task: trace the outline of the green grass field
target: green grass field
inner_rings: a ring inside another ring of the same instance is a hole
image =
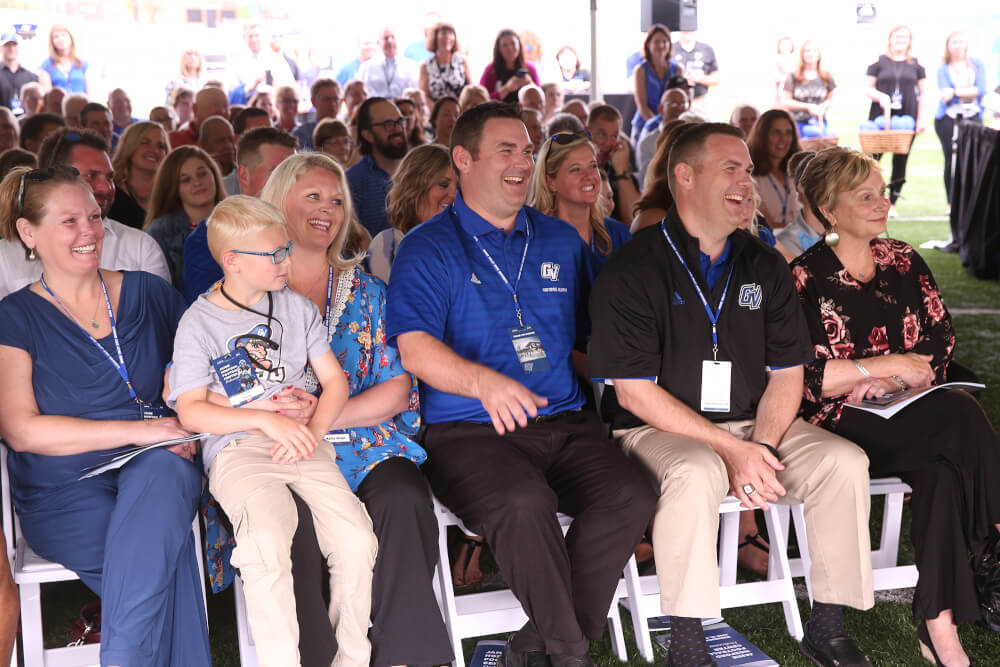
[[[920,251],[934,272],[949,308],[960,313],[975,309],[987,309],[995,312],[953,315],[958,337],[955,358],[978,372],[988,388],[980,397],[993,423],[1000,424],[1000,347],[995,336],[1000,327],[1000,283],[975,281],[961,266],[957,255],[928,250]],[[917,139],[911,155],[907,183],[897,207],[900,217],[889,224],[889,234],[916,246],[929,239],[946,239],[949,225],[944,217],[946,206],[941,178],[942,158],[936,137],[930,131]],[[876,665],[926,665],[919,655],[908,604],[881,602],[872,610],[864,613],[849,611],[847,615],[849,630],[863,650],[871,656]],[[726,620],[783,665],[807,665],[786,631],[780,605],[772,604],[724,611]],[[43,586],[47,647],[66,644],[70,623],[82,604],[94,598],[79,582]],[[209,596],[209,620],[214,664],[223,667],[239,665],[231,590],[219,596]],[[1000,635],[974,627],[962,628],[962,639],[971,657],[980,665],[1000,665]],[[621,665],[611,652],[607,637],[593,645],[592,652],[600,666]],[[847,119],[834,119],[834,124],[840,131],[842,145],[857,144],[855,125]],[[908,540],[908,511],[905,516],[901,563],[912,562],[913,555]],[[637,656],[628,620],[624,619],[631,655]],[[470,656],[476,640],[466,640],[466,658]],[[638,667],[647,663],[635,656],[628,664]],[[803,620],[808,617],[807,603],[800,603]],[[666,657],[659,651],[657,663]]]

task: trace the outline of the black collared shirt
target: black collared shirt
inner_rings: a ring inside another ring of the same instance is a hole
[[[5,106],[13,110],[13,98],[19,97],[21,88],[25,83],[38,81],[38,76],[34,73],[27,70],[22,66],[18,67],[17,71],[11,71],[6,64],[0,63],[0,106]]]
[[[665,238],[660,224],[644,229],[614,253],[597,278],[589,301],[592,326],[589,362],[591,376],[596,379],[649,378],[695,411],[700,411],[702,361],[713,359],[711,322],[689,276]],[[767,383],[766,367],[781,368],[804,364],[813,358],[807,327],[788,266],[778,252],[741,229],[730,235],[732,276],[718,322],[719,361],[732,361],[731,412],[702,413],[714,422],[753,418]],[[688,234],[673,207],[666,216],[666,228],[713,310],[717,306],[727,283],[723,277],[710,289],[701,271],[699,241]],[[617,404],[612,387],[607,387],[602,407],[603,417],[615,428],[630,428],[644,423]]]

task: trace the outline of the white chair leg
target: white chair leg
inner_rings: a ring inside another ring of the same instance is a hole
[[[793,585],[786,550],[771,548],[769,556],[769,579],[781,579],[785,594],[782,602],[788,631],[797,640],[801,640],[804,634]],[[765,512],[765,520],[767,525],[768,533],[774,544],[787,544],[787,539],[781,525],[780,516],[774,505]]]
[[[22,640],[24,663],[27,667],[44,666],[45,664],[40,592],[40,584],[34,583],[26,583],[19,586]]]
[[[258,659],[247,614],[246,601],[241,580],[238,576],[234,578],[233,585],[236,613],[238,641],[241,667],[258,667]]]
[[[904,493],[890,493],[885,496],[880,544],[879,549],[872,554],[873,560],[873,568],[891,568],[897,565],[904,499]]]
[[[635,639],[640,655],[648,662],[653,662],[654,657],[653,648],[646,616],[642,608],[642,599],[643,595],[637,565],[633,557],[626,565],[625,574],[625,582],[628,595],[628,606],[631,617]]]
[[[734,511],[720,514],[719,552],[718,556],[719,574],[719,586],[730,586],[735,584],[737,580],[737,561],[739,538],[739,524],[740,512]]]
[[[795,530],[800,556],[802,575],[805,579],[808,597],[811,606],[813,599],[812,586],[810,574],[811,572],[811,561],[804,515],[804,504],[796,504],[791,509],[791,513],[794,523]]]
[[[608,621],[608,629],[613,651],[621,662],[627,662],[628,658],[620,612],[618,606],[618,602],[620,598],[616,596],[612,601],[611,609],[609,610]]]

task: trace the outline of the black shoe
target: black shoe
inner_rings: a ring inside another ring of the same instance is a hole
[[[935,248],[941,252],[948,253],[958,253],[960,249],[959,245],[953,241],[946,245]]]
[[[814,642],[807,634],[800,644],[800,650],[810,661],[821,667],[873,667],[872,663],[858,648],[852,638],[846,635],[838,636],[821,643]]]
[[[544,641],[529,620],[521,629],[511,635],[498,660],[499,667],[552,667],[545,649]]]
[[[596,667],[594,661],[586,654],[581,656],[563,655],[557,654],[548,656],[552,667]]]
[[[684,667],[717,667],[717,663],[709,657],[696,665],[686,666]],[[679,663],[674,662],[672,654],[668,650],[668,656],[664,667],[680,667]]]

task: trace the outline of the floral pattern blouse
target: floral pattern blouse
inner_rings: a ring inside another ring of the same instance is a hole
[[[952,322],[929,268],[912,247],[902,241],[878,238],[870,243],[876,266],[874,277],[866,283],[859,282],[846,270],[832,250],[824,242],[815,245],[790,263],[795,283],[808,323],[816,359],[805,366],[805,384],[801,415],[811,423],[834,430],[840,420],[846,396],[822,397],[822,388],[826,361],[832,359],[861,359],[881,355],[912,352],[933,355],[931,365],[936,375],[935,383],[944,381],[955,343]]]

